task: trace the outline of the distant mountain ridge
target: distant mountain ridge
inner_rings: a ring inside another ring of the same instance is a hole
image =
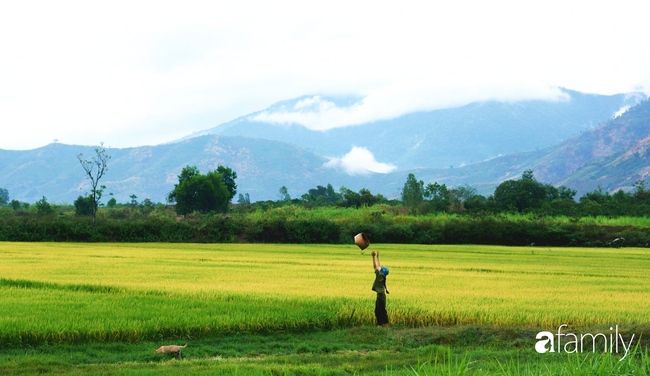
[[[329,158],[292,143],[255,137],[224,135],[237,129],[230,124],[219,129],[225,134],[191,137],[178,142],[154,146],[107,150],[112,157],[107,175],[101,182],[107,186],[106,193],[113,192],[118,202],[128,202],[130,194],[136,194],[140,200],[146,198],[163,202],[175,183],[182,168],[187,165],[195,165],[203,172],[214,169],[220,164],[232,167],[238,174],[238,192],[250,194],[252,201],[276,199],[279,186],[286,185],[292,197],[298,197],[309,189],[330,183],[337,188],[343,186],[355,190],[366,188],[389,197],[398,197],[409,172],[428,183],[435,181],[449,185],[469,184],[478,188],[482,194],[490,194],[502,180],[519,178],[525,169],[533,169],[537,178],[545,183],[564,184],[583,193],[601,186],[605,190],[628,189],[638,179],[645,179],[650,171],[648,156],[650,145],[650,101],[646,100],[617,117],[606,121],[571,138],[538,150],[512,153],[461,167],[449,168],[445,159],[443,168],[420,167],[402,168],[387,174],[374,173],[351,176],[337,169],[325,167]],[[89,185],[75,156],[80,152],[89,157],[95,147],[59,144],[51,144],[34,150],[18,151],[0,149],[0,187],[8,189],[11,198],[32,203],[45,195],[50,201],[71,203],[76,197],[89,191]],[[487,118],[508,112],[519,118],[535,109],[552,108],[540,103],[489,103],[472,104],[452,111],[459,118],[472,118],[459,112],[462,108],[475,116],[474,123],[481,124],[480,114]],[[413,136],[404,128],[401,136],[395,133],[400,128],[390,122],[386,122],[371,133],[372,125],[342,128],[340,132],[364,129],[370,132],[367,138],[386,143],[391,135],[394,149],[402,148],[401,159],[411,155],[403,140]],[[622,95],[618,96],[583,98],[587,109],[602,101],[608,105],[602,114],[615,108],[613,98],[620,104],[631,98]],[[478,136],[457,137],[463,142],[445,141],[446,152],[462,154]],[[569,115],[556,109],[556,118],[567,120],[558,128],[573,129],[565,124],[576,124]],[[285,129],[300,128],[311,138],[316,134],[303,126],[285,126]],[[412,114],[414,118],[428,119],[445,114]],[[428,165],[433,159],[432,152],[418,157]],[[381,162],[401,163],[383,159],[376,149],[370,148]],[[499,139],[498,125],[490,129],[496,134],[485,139]],[[283,126],[254,124],[271,131]],[[289,108],[294,101],[290,101],[281,105]],[[411,119],[404,124],[418,123]],[[581,123],[590,124],[584,117]],[[387,134],[378,133],[382,128]]]
[[[249,193],[252,200],[275,199],[279,188],[283,185],[290,187],[290,193],[304,192],[322,182],[345,179],[348,175],[323,167],[327,159],[287,143],[242,137],[203,136],[172,144],[120,149],[111,147],[106,151],[111,157],[105,177],[101,182],[107,186],[104,198],[112,191],[119,202],[128,202],[130,195],[135,194],[140,199],[149,198],[155,201],[165,202],[166,196],[178,181],[177,176],[186,165],[196,165],[202,173],[216,169],[220,164],[229,166],[237,172],[238,192]],[[37,149],[25,151],[0,150],[0,187],[8,189],[11,197],[22,201],[33,202],[45,195],[50,201],[71,203],[81,194],[85,194],[91,189],[75,156],[81,152],[86,159],[93,155],[95,147],[59,144],[51,144]]]
[[[633,106],[647,97],[642,93],[631,93],[606,96],[561,89],[570,99],[566,101],[554,101],[532,100],[509,103],[492,101],[471,103],[462,107],[408,114],[391,120],[385,120],[323,131],[315,131],[298,124],[272,124],[253,120],[258,114],[289,110],[309,96],[282,102],[268,108],[201,132],[201,134],[237,135],[289,142],[327,157],[341,157],[350,151],[353,146],[365,147],[372,152],[378,161],[394,164],[399,169],[456,167],[511,153],[545,148],[563,141],[606,122],[622,109]],[[355,98],[336,99],[332,102],[338,106],[355,104]]]
[[[650,172],[650,100],[646,100],[618,117],[609,121],[597,128],[548,148],[535,151],[515,153],[459,168],[449,169],[419,169],[396,172],[383,177],[377,184],[387,186],[394,181],[405,181],[406,175],[411,172],[424,181],[436,181],[450,185],[470,184],[478,188],[484,194],[489,194],[504,180],[520,178],[524,170],[531,169],[539,181],[556,185],[565,185],[578,191],[578,196],[599,188],[611,192],[621,189],[629,190],[637,180],[648,179]]]

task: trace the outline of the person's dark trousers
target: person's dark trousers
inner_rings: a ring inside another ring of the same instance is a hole
[[[375,309],[375,313],[377,321],[377,325],[381,325],[388,324],[388,317],[386,307],[386,293],[377,293],[377,297]]]

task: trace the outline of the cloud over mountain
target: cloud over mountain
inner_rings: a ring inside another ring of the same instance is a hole
[[[250,121],[277,124],[298,124],[313,130],[323,131],[331,129],[393,119],[411,113],[463,106],[473,101],[482,101],[495,100],[505,102],[527,100],[565,101],[571,98],[559,88],[545,85],[528,85],[524,86],[515,84],[475,85],[460,86],[456,84],[447,86],[435,85],[419,81],[403,81],[396,84],[385,86],[370,92],[362,99],[350,105],[342,106],[319,96],[308,97],[299,101],[292,106],[266,110],[251,116]]]

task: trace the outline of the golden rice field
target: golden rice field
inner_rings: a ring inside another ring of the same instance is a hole
[[[374,323],[374,293],[370,290],[374,277],[369,249],[364,254],[354,245],[177,244],[0,243],[0,346],[83,341],[141,341],[171,336],[191,338],[237,332],[298,331]],[[562,323],[578,326],[649,323],[650,250],[637,248],[604,249],[483,246],[372,244],[371,249],[380,251],[382,264],[390,267],[388,309],[391,322],[409,326],[461,324],[473,323],[500,326],[556,327]]]

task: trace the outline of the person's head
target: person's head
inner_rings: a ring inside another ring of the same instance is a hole
[[[387,276],[389,273],[389,269],[387,267],[383,266],[382,266],[380,270],[381,273],[385,276]]]

